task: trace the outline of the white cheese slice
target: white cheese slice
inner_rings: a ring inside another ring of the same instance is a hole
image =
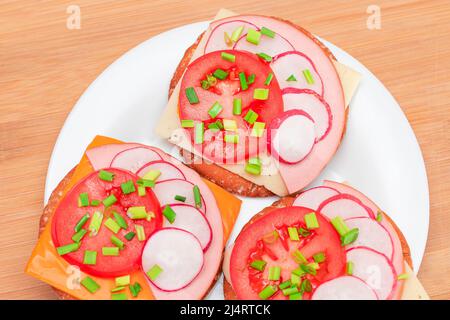
[[[414,273],[409,265],[405,261],[405,273],[408,274],[408,279],[404,280],[404,286],[401,298],[403,300],[430,300],[430,298],[422,285],[417,277]]]

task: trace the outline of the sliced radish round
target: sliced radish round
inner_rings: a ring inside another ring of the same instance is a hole
[[[272,154],[281,161],[292,164],[297,163],[304,159],[312,150],[315,142],[315,127],[314,122],[310,116],[305,112],[300,110],[290,110],[280,115],[279,117],[272,121],[269,132],[268,143]]]
[[[378,300],[377,296],[374,290],[368,286],[365,282],[360,279],[356,277],[350,276],[340,276],[342,277],[335,278],[329,281],[323,283],[315,289],[311,299],[314,300]]]
[[[357,240],[347,247],[349,248],[362,246],[371,248],[387,256],[391,261],[394,253],[393,242],[389,233],[380,223],[373,219],[369,218],[361,217],[363,218],[352,218],[345,220],[346,224],[350,229],[355,228],[359,228],[359,234]]]
[[[195,202],[193,190],[194,186],[191,182],[181,179],[172,179],[168,180],[156,183],[156,184],[153,190],[158,199],[161,206],[162,207],[168,204],[177,204],[177,200],[175,200],[175,196],[178,195],[186,197],[184,204],[195,206]],[[206,205],[204,200],[202,196],[202,205],[199,209],[202,213],[206,213]]]
[[[332,125],[332,115],[330,107],[326,101],[319,95],[315,91],[307,89],[286,88],[282,91],[283,95],[284,111],[295,109],[302,110],[309,114],[314,121],[316,134],[316,141],[322,140],[330,130]]]
[[[174,204],[170,206],[176,214],[175,220],[172,224],[166,219],[164,219],[163,226],[166,227],[172,227],[180,229],[185,230],[191,233],[198,239],[201,244],[203,250],[206,251],[207,250],[212,239],[212,230],[210,225],[207,219],[203,213],[196,208],[190,205],[180,204]]]
[[[297,206],[306,207],[315,210],[317,210],[321,203],[327,199],[331,197],[339,194],[339,192],[332,188],[320,186],[319,187],[315,187],[305,191],[300,194],[294,201],[293,206]]]
[[[339,194],[341,195],[334,196],[326,200],[319,206],[318,211],[330,219],[330,220],[335,217],[338,216],[342,217],[344,220],[349,218],[364,217],[373,218],[373,214],[370,209],[364,206],[359,199],[350,195],[346,194]]]
[[[142,253],[142,267],[145,274],[156,265],[160,267],[162,271],[155,279],[149,279],[158,289],[165,291],[174,291],[179,290],[185,287],[194,280],[201,270],[204,262],[203,250],[197,238],[192,234],[184,230],[173,228],[163,228],[153,233],[146,243]]]
[[[118,153],[111,161],[110,167],[121,168],[135,173],[145,164],[152,161],[160,160],[162,159],[157,152],[148,148],[144,147],[137,147],[128,149]]]
[[[231,49],[232,44],[228,46],[225,40],[225,32],[231,37],[234,31],[243,26],[243,29],[240,35],[246,34],[249,28],[257,30],[259,29],[255,25],[245,21],[241,20],[234,20],[232,21],[224,22],[217,25],[213,28],[207,41],[205,47],[204,52],[205,54],[214,51],[224,50],[227,49]]]
[[[160,175],[156,181],[161,182],[168,180],[175,179],[185,179],[184,173],[174,165],[168,162],[161,160],[153,161],[145,164],[137,171],[137,175],[143,178],[147,172],[154,170],[160,171]]]
[[[259,53],[264,53],[272,57],[276,56],[284,52],[294,50],[293,46],[292,46],[288,40],[277,34],[272,38],[266,36],[262,36],[258,45],[253,44],[247,41],[246,35],[242,36],[236,43],[233,48],[234,50],[238,50],[251,52],[256,54]]]
[[[396,274],[394,268],[389,260],[386,256],[367,247],[356,247],[348,250],[347,253],[347,261],[351,261],[353,264],[353,275],[361,279],[375,291],[380,300],[389,299],[396,285]]]
[[[323,95],[323,85],[322,80],[315,67],[314,64],[310,58],[304,54],[298,51],[289,51],[280,54],[274,58],[271,64],[271,67],[278,81],[281,89],[286,88],[311,89],[321,96]],[[303,72],[308,69],[312,77],[312,81],[308,82]],[[295,77],[296,81],[286,81],[292,74]]]

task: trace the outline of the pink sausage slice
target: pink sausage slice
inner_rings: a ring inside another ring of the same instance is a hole
[[[233,47],[233,44],[228,45],[225,41],[225,34],[226,32],[230,38],[234,31],[242,27],[242,32],[238,35],[239,39],[242,35],[246,35],[249,28],[256,30],[257,28],[255,25],[246,21],[238,19],[234,19],[226,22],[221,22],[221,20],[211,23],[211,28],[212,30],[208,39],[205,45],[204,54],[215,51],[230,49]]]
[[[368,286],[365,282],[360,279],[356,277],[350,276],[342,276],[328,281],[323,283],[316,288],[312,296],[312,300],[379,300],[374,290]]]
[[[315,187],[305,191],[300,194],[294,201],[293,206],[297,206],[306,207],[315,210],[317,210],[320,204],[329,198],[335,196],[339,194],[339,192],[332,188],[320,186],[321,187]]]

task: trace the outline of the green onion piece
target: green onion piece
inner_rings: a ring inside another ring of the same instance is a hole
[[[117,247],[102,247],[102,255],[107,256],[118,256],[119,254],[119,248]]]
[[[288,227],[288,232],[290,239],[290,240],[294,241],[298,241],[300,240],[297,228],[293,227]]]
[[[229,73],[219,68],[214,71],[213,76],[218,79],[223,80],[227,78]]]
[[[86,223],[90,217],[89,213],[86,213],[77,223],[74,229],[76,231],[74,232],[79,232]]]
[[[234,98],[233,101],[233,115],[241,115],[242,111],[242,99],[240,98]]]
[[[104,206],[106,207],[110,207],[112,205],[117,202],[117,199],[114,194],[112,194],[110,195],[102,201]]]
[[[264,83],[265,85],[269,86],[274,76],[273,73],[269,73],[269,74],[266,79]]]
[[[114,173],[104,170],[100,170],[98,174],[98,176],[101,180],[105,181],[109,181],[109,182],[113,181],[114,177]]]
[[[142,186],[138,186],[138,195],[142,197],[146,195],[146,191],[145,187]]]
[[[125,289],[125,286],[122,286],[118,287],[111,289],[112,294],[113,293],[121,291]]]
[[[169,206],[171,205],[166,205],[163,210],[163,214],[171,224],[175,221],[176,215],[175,211]]]
[[[283,295],[285,296],[289,296],[291,295],[299,292],[299,290],[297,286],[292,286],[294,287],[290,287],[282,290]]]
[[[237,124],[236,120],[224,119],[223,120],[223,126],[226,131],[237,131]]]
[[[272,60],[272,56],[269,55],[265,53],[260,52],[262,53],[257,53],[257,56],[264,60],[268,62],[271,62]]]
[[[113,214],[114,218],[116,222],[120,227],[121,228],[125,230],[128,228],[128,225],[126,221],[122,216],[122,215],[117,212],[114,211]]]
[[[281,271],[281,267],[279,266],[271,266],[269,269],[268,280],[277,281],[280,279]]]
[[[315,275],[317,274],[317,269],[314,267],[308,264],[306,265],[302,264],[301,266],[300,264],[300,267],[304,272],[308,274]]]
[[[103,213],[99,211],[95,211],[92,218],[89,227],[88,225],[88,229],[90,232],[90,236],[96,236],[98,233],[100,229],[103,219]]]
[[[262,137],[264,133],[265,127],[265,123],[263,122],[254,122],[251,133],[251,136],[258,137]]]
[[[248,85],[246,76],[244,72],[240,72],[239,74],[240,86],[242,91],[244,91],[248,89]]]
[[[201,208],[202,206],[202,199],[199,187],[196,184],[193,188],[194,200],[196,209],[197,208]]]
[[[202,144],[204,141],[204,126],[203,122],[197,122],[195,125],[195,129],[194,133],[195,135],[194,140],[195,144]]]
[[[206,76],[206,79],[210,86],[215,86],[217,83],[217,78],[210,74]]]
[[[253,157],[249,158],[248,163],[251,164],[261,166],[261,159],[260,161],[259,157],[255,156],[257,157]],[[274,230],[275,233],[278,233],[276,232],[278,231]]]
[[[223,107],[216,101],[211,107],[208,112],[209,116],[213,119],[217,117],[223,109]]]
[[[313,255],[313,260],[317,263],[321,263],[325,261],[326,259],[325,253],[321,252],[317,253]]]
[[[314,84],[314,79],[309,69],[306,69],[302,71],[303,75],[305,79],[308,84]]]
[[[254,124],[257,119],[259,115],[251,109],[250,108],[244,117],[244,120],[250,124]]]
[[[86,229],[82,229],[76,233],[72,236],[72,240],[77,243],[81,241],[83,237],[87,234],[87,230]]]
[[[307,237],[312,234],[311,233],[311,232],[306,229],[305,229],[301,227],[298,230],[299,234],[303,237]]]
[[[267,263],[265,261],[261,260],[255,260],[251,262],[250,267],[259,271],[263,271],[264,270]]]
[[[121,184],[121,189],[124,194],[130,194],[136,191],[135,186],[132,180],[129,180]]]
[[[254,74],[250,74],[247,79],[247,82],[250,86],[250,84],[254,83],[255,79],[256,79],[256,75]]]
[[[186,197],[184,196],[179,195],[175,195],[174,199],[178,201],[184,202],[186,201]]]
[[[289,295],[289,300],[302,300],[302,294],[303,293],[299,292],[297,293],[296,293]]]
[[[111,300],[128,300],[127,295],[124,293],[112,293],[111,296]]]
[[[153,188],[155,185],[155,181],[147,178],[139,178],[136,182],[139,189],[139,186],[145,188]],[[150,176],[154,176],[154,172],[160,172],[157,170],[151,170],[151,171],[147,173],[150,173]],[[143,176],[145,177],[147,174]],[[138,191],[139,193],[139,190]]]
[[[265,27],[262,27],[260,31],[261,33],[262,34],[271,38],[274,38],[275,36],[275,32]]]
[[[277,286],[272,285],[268,285],[260,292],[259,292],[258,296],[263,300],[265,300],[269,298],[275,294],[278,290]]]
[[[78,205],[80,207],[84,207],[89,206],[89,198],[88,193],[81,193],[79,194]]]
[[[130,232],[124,235],[124,236],[126,240],[130,241],[134,238],[136,234],[134,232]]]
[[[314,229],[319,228],[319,224],[316,216],[314,212],[312,212],[310,213],[305,215],[304,218],[307,228],[311,230],[312,229]]]
[[[133,297],[137,297],[139,293],[142,289],[141,285],[137,282],[135,283],[134,284],[129,286],[130,292]]]
[[[269,89],[257,88],[254,90],[253,98],[257,100],[267,100],[269,96]]]
[[[261,166],[260,164],[256,164],[248,162],[245,166],[245,171],[250,174],[255,175],[260,175],[262,170]]]
[[[335,229],[339,234],[341,236],[345,235],[350,230],[347,226],[344,221],[340,216],[337,216],[332,219],[331,218],[331,223]]]
[[[122,241],[118,238],[116,236],[112,235],[110,239],[112,244],[113,244],[117,247],[122,250],[124,248],[124,244],[123,241]]]
[[[311,262],[306,265],[310,267],[311,267],[317,270],[320,269],[320,266],[317,262],[313,261],[315,262]]]
[[[224,32],[224,38],[225,44],[229,47],[231,47],[233,44],[233,42],[227,32]]]
[[[235,57],[236,59],[235,55],[231,54],[227,52],[221,52],[221,58],[224,60],[231,62],[235,62]]]
[[[232,32],[231,37],[230,37],[233,42],[237,42],[239,39],[244,29],[244,26],[239,26],[241,27],[238,27]]]
[[[74,252],[78,250],[81,244],[79,243],[72,243],[62,246],[56,248],[56,249],[59,255],[61,255],[61,256],[69,253]]]
[[[312,287],[311,283],[309,279],[305,279],[301,284],[301,288],[300,286],[302,292],[310,292],[312,291]]]
[[[300,277],[304,276],[307,273],[300,267],[297,268],[291,271],[291,274],[294,274]]]
[[[88,276],[81,280],[81,285],[86,288],[89,292],[93,294],[99,290],[100,289],[100,285],[97,283],[91,278]]]
[[[184,128],[193,128],[194,126],[194,120],[183,119],[182,121],[181,119],[181,126]]]
[[[160,177],[161,173],[161,171],[159,170],[150,170],[142,177],[143,179],[144,184],[145,182],[145,180],[156,181]],[[150,186],[144,185],[145,187],[149,187]]]
[[[383,218],[383,213],[380,211],[377,212],[376,220],[379,222],[381,222]]]
[[[118,286],[126,286],[130,284],[130,275],[126,275],[124,276],[116,277],[115,280],[115,285]]]
[[[231,143],[235,144],[239,143],[239,135],[235,134],[225,134],[224,137],[224,141],[227,143]]]
[[[260,32],[250,28],[247,33],[246,40],[251,43],[255,45],[258,45],[260,41],[261,35],[261,33]]]
[[[106,227],[115,234],[120,230],[120,227],[114,219],[110,218],[108,218],[105,222],[104,224],[105,226]]]
[[[92,205],[90,206],[95,206],[93,207],[100,205],[101,201],[96,199],[92,199],[90,204]]]
[[[350,244],[357,240],[359,234],[359,230],[358,228],[354,228],[347,232],[345,235],[341,236],[341,242],[342,246],[345,246]]]
[[[137,225],[136,223],[135,227],[137,235],[138,240],[141,241],[145,241],[146,239],[145,231],[143,226],[141,225]]]
[[[215,132],[220,131],[223,127],[223,126],[220,120],[218,120],[212,123],[208,124],[208,129],[209,129]]]
[[[84,255],[83,264],[90,265],[95,265],[96,263],[97,256],[97,252],[95,251],[86,250],[84,253]]]
[[[292,272],[291,275],[290,282],[291,280],[292,285],[296,285],[297,286],[301,284],[301,276],[299,276],[299,275]]]
[[[148,218],[148,214],[146,211],[146,210],[145,206],[135,206],[133,207],[129,207],[127,211],[127,215],[130,219],[134,220],[141,219],[146,219]]]
[[[352,261],[348,261],[346,265],[346,274],[349,275],[353,275],[354,263]]]
[[[153,281],[157,279],[157,278],[163,271],[163,269],[159,266],[156,264],[154,265],[153,265],[151,269],[147,271],[147,274],[149,278]]]
[[[397,278],[397,280],[407,280],[409,278],[409,274],[407,273],[401,273],[403,274],[399,274]]]
[[[291,280],[287,280],[279,284],[279,289],[281,289],[282,290],[292,286]]]
[[[297,81],[296,77],[292,74],[286,79],[286,81],[291,82]]]
[[[294,261],[298,264],[303,264],[307,263],[307,259],[306,258],[302,253],[301,251],[297,249],[292,254]]]
[[[194,88],[193,87],[189,87],[185,89],[185,93],[188,100],[191,105],[200,103],[199,102],[199,99]]]

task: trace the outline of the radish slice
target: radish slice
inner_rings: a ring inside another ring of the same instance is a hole
[[[284,88],[283,93],[284,111],[295,109],[302,110],[309,114],[314,121],[316,134],[316,142],[322,140],[327,135],[331,128],[332,124],[332,116],[330,107],[326,101],[313,90],[306,89]]]
[[[292,110],[285,112],[272,122],[269,134],[269,141],[272,155],[284,162],[292,164],[297,163],[304,159],[312,150],[315,142],[315,129],[314,122],[308,114],[300,110]]]
[[[393,242],[389,233],[383,226],[374,219],[366,218],[351,218],[346,220],[345,219],[346,224],[350,229],[355,228],[359,228],[359,235],[356,241],[346,248],[349,248],[361,246],[368,247],[387,256],[391,261],[394,253],[393,246]]]
[[[184,230],[189,232],[193,234],[199,241],[204,251],[208,249],[212,239],[212,231],[211,227],[204,214],[196,208],[190,205],[180,204],[175,204],[170,206],[176,214],[176,217],[173,223],[171,223],[166,219],[164,219],[163,224],[164,227],[172,227]]]
[[[133,143],[127,143],[121,144],[109,144],[96,147],[86,150],[86,155],[95,171],[97,170],[110,167],[112,159],[119,153],[126,150],[140,146],[139,144]]]
[[[276,77],[281,88],[287,88],[310,89],[314,91],[321,96],[323,95],[323,85],[322,80],[315,67],[314,64],[310,58],[304,54],[298,51],[289,51],[280,54],[274,58],[271,64],[271,67]],[[302,72],[306,69],[310,71],[314,83],[308,83]],[[296,79],[296,81],[286,81],[292,74]]]
[[[353,264],[353,275],[361,279],[375,291],[380,300],[389,299],[396,285],[396,279],[397,277],[394,268],[389,260],[386,256],[367,247],[355,247],[347,251],[347,261],[351,261]]]
[[[316,288],[312,296],[311,300],[378,300],[377,296],[374,290],[368,286],[365,282],[360,279],[356,277],[350,276],[340,276],[342,277],[335,278],[329,281],[323,283]]]
[[[335,217],[338,216],[342,217],[344,220],[349,218],[364,217],[373,218],[373,214],[370,209],[364,206],[359,199],[347,194],[339,194],[341,195],[334,196],[326,200],[319,206],[318,211],[329,218],[330,220]]]
[[[257,30],[258,29],[255,25],[245,21],[241,20],[236,20],[218,24],[213,28],[205,46],[204,52],[205,54],[214,51],[229,49],[231,49],[231,45],[227,45],[225,41],[225,33],[227,33],[231,38],[232,32],[243,26],[244,28],[242,32],[241,35],[246,34],[249,28]]]
[[[238,50],[251,52],[256,54],[259,53],[264,53],[272,57],[276,56],[284,52],[289,51],[295,50],[288,40],[277,34],[275,34],[274,39],[263,35],[260,40],[259,44],[255,45],[251,43],[246,40],[246,35],[242,36],[236,43],[233,48],[234,50]]]
[[[321,203],[327,199],[331,197],[339,194],[339,192],[332,188],[320,186],[321,187],[316,187],[305,191],[298,196],[294,201],[293,206],[297,206],[306,207],[315,210],[317,210]]]
[[[168,162],[162,160],[158,160],[147,163],[143,166],[136,172],[139,177],[144,177],[147,172],[154,170],[160,171],[160,175],[156,181],[161,182],[168,180],[175,179],[186,179],[181,170],[174,165]]]
[[[181,179],[172,179],[161,182],[157,182],[153,190],[159,201],[162,208],[163,206],[170,204],[177,204],[177,201],[175,200],[175,196],[178,195],[186,197],[184,204],[195,206],[195,203],[193,190],[194,184],[188,181]],[[202,195],[202,205],[199,209],[204,215],[206,211],[206,205]]]
[[[110,164],[110,167],[119,168],[130,171],[135,173],[145,164],[152,161],[161,160],[161,158],[158,153],[148,148],[144,147],[137,147],[129,149],[120,152],[113,158]]]
[[[184,230],[173,228],[163,228],[153,233],[145,245],[142,255],[142,267],[145,274],[156,265],[160,267],[163,271],[155,278],[150,280],[155,286],[164,291],[176,291],[185,287],[194,280],[201,270],[204,262],[203,251],[197,238],[192,234]]]

